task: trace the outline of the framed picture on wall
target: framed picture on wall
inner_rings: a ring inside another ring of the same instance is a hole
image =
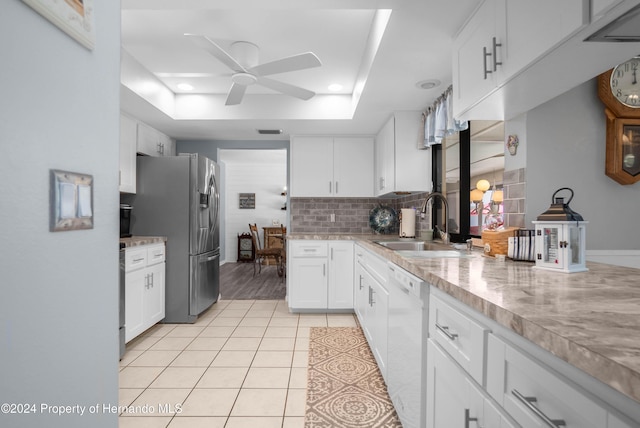
[[[93,11],[93,0],[21,0],[24,2],[76,40],[88,49],[93,50],[95,41]]]
[[[255,209],[255,193],[239,193],[239,208],[242,209]]]

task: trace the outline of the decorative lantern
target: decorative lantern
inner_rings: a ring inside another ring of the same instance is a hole
[[[552,204],[548,210],[537,217],[537,221],[533,221],[535,228],[535,241],[536,263],[535,268],[568,273],[587,271],[585,257],[586,235],[586,223],[581,215],[571,210],[569,204],[573,197],[573,190],[565,187],[557,190],[552,197]],[[568,201],[564,204],[564,198],[555,198],[556,194],[566,189],[572,193]]]

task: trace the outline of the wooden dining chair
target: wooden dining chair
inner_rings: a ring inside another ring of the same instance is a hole
[[[260,241],[258,230],[256,224],[249,224],[249,226],[255,250],[254,271],[254,277],[256,273],[256,263],[259,264],[259,269],[258,273],[261,273],[261,268],[263,261],[270,257],[276,258],[275,259],[278,267],[281,267],[282,259],[282,249],[278,248],[263,248]],[[278,273],[280,274],[280,269],[278,269]]]

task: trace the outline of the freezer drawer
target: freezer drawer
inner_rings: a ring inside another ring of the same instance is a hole
[[[189,288],[189,316],[197,316],[216,302],[219,292],[219,249],[215,251],[194,256],[190,256],[190,270],[191,274]]]

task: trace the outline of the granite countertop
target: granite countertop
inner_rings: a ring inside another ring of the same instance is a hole
[[[532,262],[499,261],[492,257],[486,257],[477,249],[470,258],[418,258],[404,257],[371,241],[397,238],[386,235],[353,235],[343,234],[319,235],[290,233],[287,239],[300,239],[355,240],[371,251],[393,262],[495,321],[640,403],[640,270],[599,263],[586,263],[589,271],[569,274],[532,269]]]
[[[120,238],[120,248],[126,248],[157,243],[166,243],[167,238],[163,236],[134,236],[126,238]]]

